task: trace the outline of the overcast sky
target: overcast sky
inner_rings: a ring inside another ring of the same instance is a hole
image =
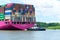
[[[12,3],[17,3],[26,4],[30,4],[34,5],[36,12],[35,10],[36,16],[35,14],[36,18],[36,21],[41,22],[48,22],[46,23],[51,22],[60,22],[60,0],[29,0],[31,1],[27,0],[0,0],[0,6],[1,4]]]

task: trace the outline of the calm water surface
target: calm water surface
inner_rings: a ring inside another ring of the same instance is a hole
[[[46,31],[0,31],[0,40],[60,40],[60,30],[48,30]]]

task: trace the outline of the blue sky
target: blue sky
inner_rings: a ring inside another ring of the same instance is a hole
[[[0,6],[2,4],[13,3],[17,3],[26,4],[30,4],[34,5],[35,9],[36,16],[35,14],[36,18],[36,21],[39,22],[48,22],[46,23],[53,22],[59,22],[60,24],[60,0],[29,0],[31,1],[27,0],[0,0]]]

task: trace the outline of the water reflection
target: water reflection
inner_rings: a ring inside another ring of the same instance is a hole
[[[60,37],[59,39],[60,35],[60,29],[59,31],[57,30],[49,30],[45,31],[0,31],[0,40],[60,40]]]

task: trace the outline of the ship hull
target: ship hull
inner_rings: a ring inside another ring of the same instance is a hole
[[[34,24],[12,24],[12,22],[11,22],[8,24],[4,23],[6,22],[0,21],[0,30],[8,30],[6,29],[11,30],[12,28],[12,30],[16,29],[14,30],[18,30],[22,29],[23,30],[34,26]]]

